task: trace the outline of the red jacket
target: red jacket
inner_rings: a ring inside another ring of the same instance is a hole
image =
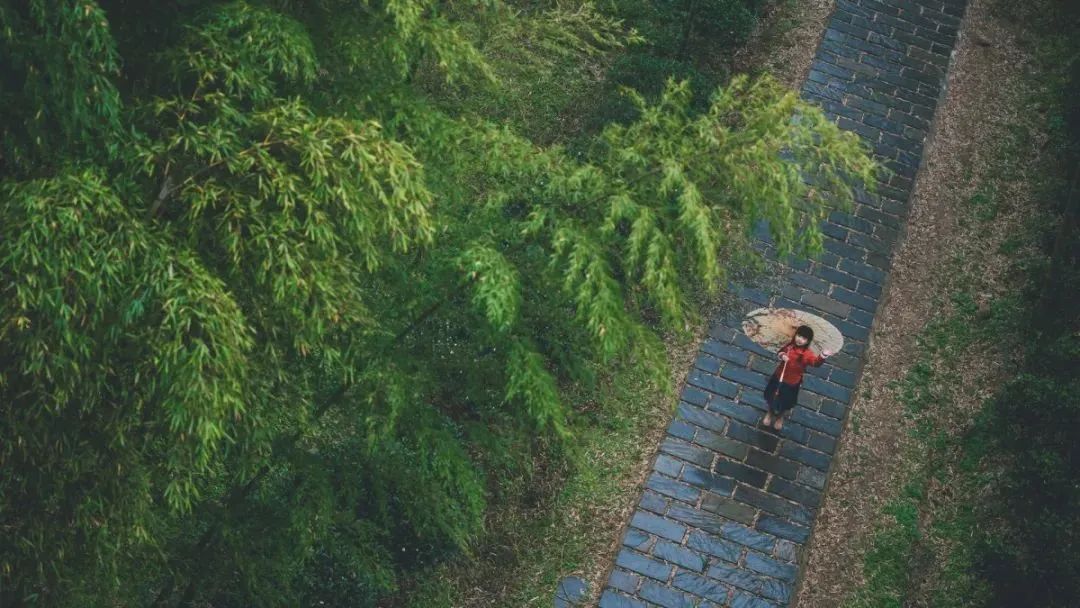
[[[797,385],[801,383],[805,369],[809,366],[819,366],[824,362],[824,358],[816,354],[808,347],[798,347],[792,342],[780,349],[779,354],[788,353],[789,358],[785,366],[785,362],[781,361],[773,375],[775,377],[780,377],[781,382],[792,385]],[[783,370],[783,377],[779,376]]]

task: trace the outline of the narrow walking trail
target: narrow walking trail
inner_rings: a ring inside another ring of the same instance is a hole
[[[747,288],[740,293],[746,311],[762,306],[802,308],[826,318],[843,332],[846,346],[821,367],[807,371],[798,405],[778,435],[757,427],[766,407],[761,394],[777,358],[742,336],[740,318],[716,319],[701,347],[639,502],[631,518],[599,608],[726,606],[741,608],[786,606],[794,596],[802,550],[810,537],[832,459],[858,380],[869,333],[888,273],[890,257],[903,226],[923,149],[944,82],[967,0],[839,0],[800,94],[819,105],[840,127],[855,132],[870,143],[879,162],[894,172],[873,197],[860,193],[852,213],[834,213],[823,227],[826,252],[817,260],[790,268],[775,294]]]

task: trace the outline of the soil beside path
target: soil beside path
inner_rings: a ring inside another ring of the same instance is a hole
[[[996,193],[1013,207],[1010,220],[994,223],[995,235],[980,234],[980,251],[972,252],[972,230],[986,230],[986,225],[960,226],[965,206],[986,179],[1004,127],[1015,123],[1021,77],[1031,59],[1021,50],[1008,24],[993,15],[994,0],[973,0],[969,4],[948,81],[947,96],[939,106],[934,130],[918,177],[906,234],[894,259],[883,305],[873,329],[859,392],[854,399],[849,427],[840,443],[829,486],[808,551],[802,583],[794,605],[800,608],[838,607],[863,582],[862,563],[874,530],[883,523],[882,507],[899,492],[910,423],[903,418],[903,405],[890,384],[901,379],[909,368],[917,334],[939,310],[939,299],[964,271],[954,265],[960,260],[978,264],[977,272],[992,284],[1004,273],[1005,263],[992,244],[1009,237],[1008,221],[1019,221],[1030,195],[1020,184],[1015,191]],[[981,396],[974,393],[960,406],[968,416],[981,404]],[[989,365],[968,382],[992,381],[995,369]],[[1031,149],[1033,159],[1040,151]]]

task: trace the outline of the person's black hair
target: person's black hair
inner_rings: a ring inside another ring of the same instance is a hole
[[[796,330],[795,335],[798,336],[802,336],[806,338],[807,342],[806,346],[808,347],[812,341],[814,336],[813,330],[809,326],[803,325]]]

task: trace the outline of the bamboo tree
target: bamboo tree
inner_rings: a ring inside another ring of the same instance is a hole
[[[570,449],[579,420],[565,398],[568,386],[589,382],[598,366],[627,361],[666,382],[660,330],[686,331],[696,291],[717,289],[733,259],[748,256],[749,226],[768,218],[781,252],[812,252],[821,245],[817,221],[851,197],[850,180],[871,182],[873,167],[855,140],[772,81],[737,79],[717,92],[705,113],[692,110],[688,84],[672,82],[656,104],[628,90],[639,118],[604,129],[582,153],[539,144],[469,105],[469,90],[504,95],[509,66],[484,54],[503,47],[484,32],[499,24],[540,38],[527,65],[545,66],[553,58],[611,52],[636,35],[590,7],[552,5],[520,12],[496,3],[449,5],[426,0],[206,3],[150,20],[118,2],[0,4],[4,57],[30,66],[64,63],[71,95],[43,87],[31,66],[15,73],[5,98],[17,109],[0,126],[9,135],[0,181],[0,278],[0,466],[0,600],[45,605],[372,605],[406,573],[471,547],[482,531],[487,502],[499,497],[500,471],[528,466],[531,453]],[[55,113],[78,107],[74,120],[21,124],[36,106]]]

